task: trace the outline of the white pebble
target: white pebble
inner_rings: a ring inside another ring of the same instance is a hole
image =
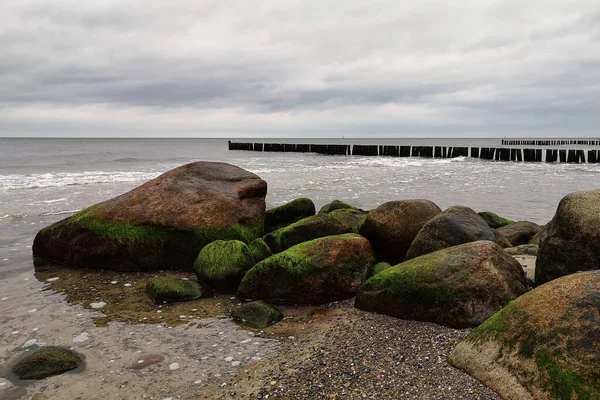
[[[127,283],[123,285],[126,287],[131,287],[132,285],[133,284]]]
[[[102,301],[98,302],[90,303],[90,307],[93,309],[101,309],[105,307],[106,305],[106,303]]]
[[[180,367],[178,362],[174,362],[169,365],[169,369],[172,370],[176,370],[180,368],[178,367]]]
[[[110,283],[114,285],[118,283],[118,281],[111,281]]]
[[[39,341],[36,339],[30,339],[23,344],[22,348],[27,348],[36,345],[42,347],[46,345],[46,343],[41,341]]]
[[[16,330],[11,332],[12,335],[16,335],[19,334],[20,331]]]
[[[9,258],[5,258],[3,259],[1,260],[3,261],[9,261]]]
[[[4,301],[8,299],[8,297],[4,297],[0,300]]]
[[[245,344],[250,342],[252,341],[251,337],[250,339],[247,339],[240,342],[241,344]]]
[[[38,329],[40,328],[36,327],[31,330],[34,332],[40,330]]]
[[[48,277],[47,282],[51,282],[59,280],[59,277],[52,277],[54,278],[49,278]]]
[[[85,341],[89,340],[89,337],[87,332],[82,332],[81,334],[73,338],[73,342],[76,343],[84,342]]]
[[[226,357],[225,360],[227,362],[231,362],[233,359],[233,357]]]
[[[27,312],[29,313],[33,313],[37,311],[37,309],[32,309]]]
[[[144,360],[138,360],[139,365],[140,364],[144,362]]]
[[[195,384],[199,384],[203,381],[200,380],[197,380],[193,383]]]
[[[240,361],[234,361],[230,364],[235,367],[236,366],[240,365]]]

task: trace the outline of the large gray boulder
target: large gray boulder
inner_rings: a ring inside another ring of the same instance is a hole
[[[578,399],[600,399],[600,315],[598,311],[600,302],[600,271],[589,271],[563,277],[543,285],[518,298],[475,329],[461,342],[457,345],[449,360],[452,365],[468,373],[498,393],[504,399],[529,400]]]
[[[600,190],[570,193],[562,199],[552,220],[548,225],[546,235],[541,237],[536,265],[535,278],[536,284],[542,284],[556,278],[580,271],[600,269]]]
[[[426,321],[457,328],[473,327],[484,321],[511,301],[527,291],[524,272],[520,264],[494,243],[489,241],[478,241],[444,249],[415,258],[382,271],[370,278],[359,288],[355,303],[356,307],[365,310],[390,315],[402,319]]]
[[[407,260],[442,249],[466,243],[482,240],[494,241],[495,240],[493,231],[481,217],[470,208],[461,206],[453,206],[444,211],[427,222],[419,232],[413,241],[406,255],[405,259]]]
[[[143,271],[169,269],[190,270],[199,251],[210,242],[219,239],[233,239],[249,242],[262,235],[267,184],[256,175],[230,164],[209,162],[196,162],[171,170],[127,193],[83,210],[40,231],[33,242],[33,254],[37,262],[49,262],[79,267],[112,269],[126,271]]]

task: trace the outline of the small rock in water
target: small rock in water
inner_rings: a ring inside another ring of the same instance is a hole
[[[81,334],[73,338],[73,342],[76,343],[84,342],[85,341],[89,340],[89,337],[87,332],[82,332]]]
[[[106,303],[102,301],[98,302],[90,303],[90,307],[93,309],[101,309],[105,307],[106,305]]]
[[[169,369],[172,370],[176,370],[180,368],[178,367],[180,367],[178,362],[174,362],[169,365]]]
[[[59,280],[59,277],[51,277],[53,278],[49,278],[48,277],[47,282],[53,282]]]

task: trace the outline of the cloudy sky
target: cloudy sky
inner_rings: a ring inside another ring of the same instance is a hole
[[[105,0],[96,2],[76,0],[3,0],[0,4],[0,136],[279,136],[438,136],[598,136],[600,124],[600,1],[594,0],[377,1],[207,0]]]

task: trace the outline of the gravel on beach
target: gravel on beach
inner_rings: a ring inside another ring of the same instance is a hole
[[[501,399],[498,395],[474,379],[449,365],[446,360],[454,347],[469,331],[452,329],[429,323],[400,320],[392,317],[364,312],[353,307],[353,299],[315,310],[307,317],[297,314],[287,318],[285,322],[263,332],[263,336],[279,338],[284,344],[278,355],[252,369],[248,369],[231,379],[226,390],[217,390],[205,393],[201,398],[246,399],[483,399]]]

